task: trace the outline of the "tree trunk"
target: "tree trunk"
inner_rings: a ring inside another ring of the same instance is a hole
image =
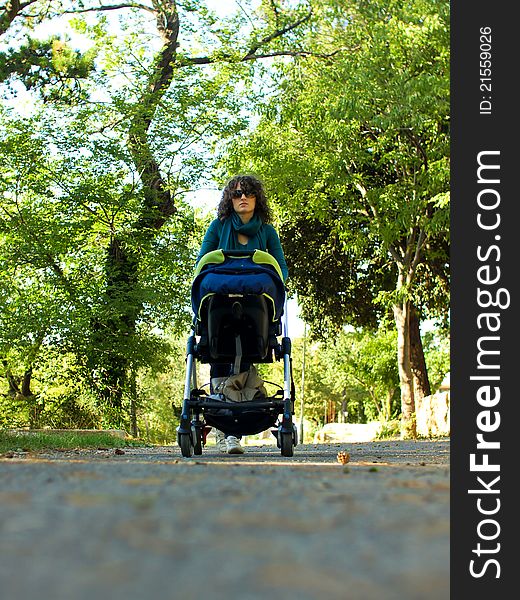
[[[131,433],[134,438],[137,438],[139,434],[137,422],[137,381],[136,372],[134,369],[131,374],[130,391],[130,413],[131,429]]]
[[[346,394],[347,393],[343,392],[343,398],[341,404],[341,422],[343,423],[347,423],[347,403]]]
[[[413,378],[415,400],[431,395],[431,391],[426,364],[422,342],[420,331],[420,322],[417,311],[413,305],[410,305],[410,359]]]
[[[397,348],[398,364],[401,392],[401,439],[416,438],[416,429],[415,408],[413,378],[410,359],[410,303],[404,300],[403,302],[394,304],[393,309],[397,331],[398,343]]]
[[[93,338],[94,351],[90,366],[92,372],[97,373],[97,394],[108,418],[114,426],[125,422],[122,403],[124,393],[129,381],[130,359],[125,351],[136,331],[136,322],[142,306],[136,298],[138,278],[138,258],[115,234],[107,250],[107,259],[105,268],[107,284],[106,294],[109,306],[114,306],[114,311],[96,323]],[[165,43],[159,53],[144,93],[136,104],[135,113],[130,126],[128,144],[136,170],[140,175],[144,199],[141,214],[131,228],[144,241],[152,239],[165,223],[176,211],[172,195],[161,174],[159,165],[153,155],[149,142],[148,133],[157,107],[162,97],[173,81],[175,56],[179,26],[175,2],[166,2],[161,7],[162,18],[157,20]],[[105,349],[104,356],[98,356],[97,347]]]
[[[24,401],[28,404],[30,412],[30,422],[29,424],[31,428],[39,428],[41,423],[41,415],[44,409],[44,403],[38,401],[38,397],[31,391],[31,386],[33,370],[31,366],[26,370],[22,379],[21,391],[21,395]]]
[[[22,377],[14,375],[7,366],[5,361],[3,361],[6,368],[5,373],[9,386],[8,391],[8,395],[17,401],[22,402],[27,405],[29,413],[29,427],[34,428],[39,427],[41,414],[44,408],[44,403],[38,401],[38,396],[33,393],[31,389],[32,375],[33,371],[32,366],[26,369]]]
[[[4,34],[7,30],[13,21],[17,16],[22,8],[19,0],[11,0],[6,3],[3,9],[3,13],[0,14],[0,35]],[[36,0],[32,0],[32,2],[27,3],[30,4]]]
[[[384,417],[385,421],[389,421],[392,413],[392,401],[394,394],[395,391],[396,390],[392,389],[387,391],[386,396],[383,402],[384,402]]]
[[[128,349],[136,330],[136,321],[141,307],[136,297],[137,271],[137,262],[135,258],[117,238],[113,238],[108,248],[105,267],[106,279],[106,302],[108,313],[94,318],[93,331],[89,356],[89,369],[96,374],[93,378],[95,390],[106,417],[107,425],[124,427],[125,417],[123,407],[123,396],[126,384],[129,365]]]
[[[375,392],[373,388],[370,388],[367,390],[371,399],[374,404],[375,408],[377,412],[377,416],[379,420],[383,418],[384,418],[384,403],[379,401],[377,393]]]

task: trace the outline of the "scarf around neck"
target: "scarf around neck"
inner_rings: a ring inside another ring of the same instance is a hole
[[[238,235],[239,233],[251,238],[255,237],[258,233],[263,223],[259,216],[256,214],[246,223],[242,222],[239,215],[234,211],[223,223],[223,227],[219,247],[225,250],[235,250],[240,248],[241,246],[238,241]]]

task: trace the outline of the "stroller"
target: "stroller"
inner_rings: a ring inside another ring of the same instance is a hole
[[[279,265],[271,255],[262,251],[230,251],[216,250],[203,256],[198,265],[192,285],[191,299],[194,316],[193,333],[188,339],[184,396],[177,437],[182,456],[201,455],[209,432],[213,426],[228,435],[253,435],[271,427],[282,456],[293,456],[293,450],[297,443],[297,431],[293,422],[295,395],[292,374],[291,341],[288,335],[285,287]],[[242,363],[269,363],[283,359],[284,377],[283,386],[268,382],[263,382],[278,389],[273,395],[268,395],[265,386],[261,387],[251,400],[233,401],[224,392],[197,386],[197,363],[228,363],[236,376]],[[277,339],[282,334],[282,315],[284,319],[281,342]]]

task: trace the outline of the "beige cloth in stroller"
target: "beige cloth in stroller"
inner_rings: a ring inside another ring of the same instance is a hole
[[[248,371],[243,372],[221,379],[215,387],[215,392],[223,395],[228,399],[235,402],[249,401],[255,398],[267,395],[263,380],[259,376],[255,367],[252,365]]]

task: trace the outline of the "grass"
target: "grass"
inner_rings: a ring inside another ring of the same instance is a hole
[[[119,437],[108,432],[101,431],[89,433],[67,432],[18,432],[0,431],[0,453],[23,451],[30,452],[45,450],[55,450],[101,448],[122,448],[132,446],[145,446],[146,444],[137,440]]]
[[[377,435],[377,440],[387,440],[400,439],[400,420],[394,419],[383,423],[380,430]]]

